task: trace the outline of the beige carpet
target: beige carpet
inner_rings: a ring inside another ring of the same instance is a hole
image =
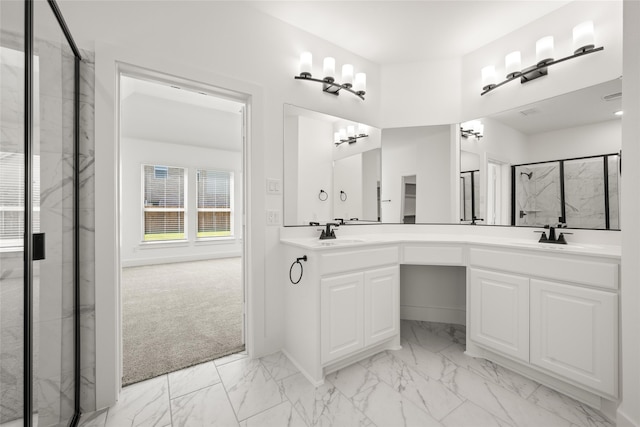
[[[123,341],[123,385],[134,383],[243,350],[242,329],[242,305],[243,295],[241,275],[241,257],[224,259],[124,268],[122,275]]]

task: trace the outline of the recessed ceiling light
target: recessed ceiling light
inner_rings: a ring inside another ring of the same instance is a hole
[[[623,111],[621,110],[619,110],[613,113],[618,116],[622,116],[623,115]]]

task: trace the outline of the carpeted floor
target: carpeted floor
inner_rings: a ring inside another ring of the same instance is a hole
[[[130,384],[240,351],[244,349],[242,334],[242,307],[243,293],[241,275],[241,258],[235,258],[124,268],[122,274],[123,360],[123,385]]]

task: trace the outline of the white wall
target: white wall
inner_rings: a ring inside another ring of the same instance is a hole
[[[360,153],[339,160],[334,163],[333,171],[334,183],[332,196],[334,209],[334,217],[348,220],[351,218],[363,218],[363,155]],[[342,190],[345,194],[340,193]]]
[[[311,222],[327,222],[333,219],[333,212],[332,201],[335,195],[333,188],[333,160],[332,155],[333,127],[331,123],[302,116],[298,116],[298,123],[298,189],[297,198],[298,206],[297,210],[298,216],[295,224],[307,224]],[[322,189],[327,193],[327,200],[323,201],[319,199],[319,194]]]
[[[416,175],[416,223],[432,222],[436,223],[451,222],[452,218],[451,205],[452,190],[450,186],[451,167],[450,126],[424,126],[407,128],[384,129],[382,135],[382,200],[391,200],[382,204],[382,222],[401,222],[402,188],[402,176]]]
[[[458,267],[434,266],[402,265],[401,270],[401,290],[400,295],[401,319],[460,324],[464,325],[466,321],[466,273],[464,268]]]
[[[121,167],[122,181],[127,184],[122,186],[122,204],[121,208],[122,240],[121,257],[123,266],[145,265],[236,256],[241,256],[242,222],[242,153],[180,144],[175,144],[129,138],[123,138],[121,146],[122,162]],[[142,208],[142,190],[141,168],[143,164],[160,165],[185,168],[187,172],[187,190],[185,199],[188,242],[142,242],[143,231]],[[196,194],[196,169],[231,171],[234,175],[234,212],[233,219],[234,235],[232,239],[225,238],[215,241],[197,241],[196,236],[197,227]]]
[[[607,154],[618,153],[621,148],[622,134],[622,125],[621,120],[615,119],[608,121],[547,132],[530,135],[528,138],[526,154],[526,162],[532,162]]]
[[[461,58],[448,58],[434,61],[402,64],[385,65],[382,69],[382,88],[383,96],[381,120],[383,128],[409,127],[429,125],[449,124],[460,122],[461,108],[460,102],[461,90]],[[425,49],[428,49],[428,43],[438,41],[425,41]]]
[[[618,427],[640,426],[640,309],[640,235],[640,194],[637,189],[640,178],[640,145],[637,140],[640,133],[640,50],[637,45],[640,38],[640,2],[633,0],[624,1],[624,36],[625,40],[624,53],[623,106],[624,111],[622,137],[623,162],[621,207],[622,235],[621,302],[621,331],[622,347],[621,362],[622,394],[623,400],[618,412],[617,423]]]
[[[462,57],[461,90],[462,120],[468,120],[507,110],[617,78],[622,75],[622,1],[575,1],[481,48]],[[479,96],[482,89],[481,68],[494,64],[499,81],[504,74],[504,56],[515,50],[521,50],[523,68],[535,64],[535,43],[540,37],[554,35],[556,58],[572,55],[572,29],[575,25],[588,20],[594,21],[597,46],[605,46],[603,51],[551,66],[548,75],[525,84],[513,81],[483,96]]]

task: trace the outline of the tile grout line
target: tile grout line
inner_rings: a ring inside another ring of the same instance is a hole
[[[167,383],[168,398],[168,402],[170,418],[171,426],[173,426],[173,417],[171,401],[171,390],[169,378],[168,374],[165,374]]]

